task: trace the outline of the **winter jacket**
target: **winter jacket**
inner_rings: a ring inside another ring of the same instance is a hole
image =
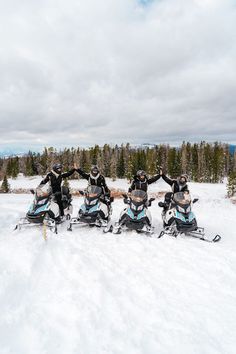
[[[130,188],[129,186],[128,192],[132,192],[134,190],[142,190],[146,192],[147,192],[148,186],[148,185],[153,183],[157,181],[160,177],[159,173],[158,175],[154,176],[150,178],[145,177],[144,181],[142,181],[136,176],[134,176],[134,178],[132,182]]]
[[[89,184],[90,185],[94,185],[102,188],[103,194],[105,194],[110,195],[110,191],[106,183],[105,178],[103,175],[99,174],[98,175],[97,177],[92,177],[89,173],[85,173],[84,171],[79,168],[75,170],[84,178],[88,180]]]
[[[171,186],[173,194],[174,193],[175,193],[183,191],[183,192],[185,191],[189,191],[188,188],[188,187],[187,183],[183,185],[180,185],[176,179],[171,179],[166,176],[167,175],[162,174],[162,177],[166,183],[167,183]]]
[[[42,180],[40,184],[45,184],[50,181],[53,193],[57,192],[61,192],[61,188],[62,180],[72,175],[75,171],[75,169],[71,169],[70,171],[66,172],[67,173],[58,174],[54,171],[53,170],[49,172],[43,180]]]

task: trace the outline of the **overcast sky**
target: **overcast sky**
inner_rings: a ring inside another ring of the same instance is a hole
[[[0,149],[15,147],[31,149],[43,146],[90,146],[95,144],[131,142],[135,144],[168,142],[174,144],[184,141],[217,140],[236,143],[236,0],[230,0],[79,0],[9,0],[0,2]]]

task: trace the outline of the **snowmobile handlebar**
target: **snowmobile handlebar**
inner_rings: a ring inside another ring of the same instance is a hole
[[[151,206],[152,202],[156,199],[152,197],[152,199],[151,197],[148,201],[148,206]]]
[[[110,203],[114,202],[114,197],[112,195],[110,198],[109,196]]]

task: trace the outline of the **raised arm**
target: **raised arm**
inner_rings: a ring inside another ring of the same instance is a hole
[[[154,176],[148,179],[147,178],[147,183],[150,184],[154,183],[155,182],[159,179],[160,179],[161,175],[159,174],[158,174]]]
[[[43,185],[47,183],[48,181],[49,183],[50,177],[50,173],[48,173],[44,179],[40,182],[40,186],[42,183]]]
[[[174,184],[174,180],[171,179],[166,176],[167,175],[162,174],[162,178],[163,178],[165,182],[171,186]]]
[[[82,169],[78,168],[75,170],[84,178],[88,180],[89,180],[90,174],[84,172]]]
[[[74,167],[73,169],[72,169],[69,171],[61,174],[61,176],[63,179],[68,177],[72,175],[76,170]]]
[[[131,193],[135,188],[135,180],[133,180],[130,187],[129,186],[128,193]]]

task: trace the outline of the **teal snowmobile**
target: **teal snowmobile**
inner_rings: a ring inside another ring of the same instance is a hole
[[[73,227],[77,225],[78,226],[95,226],[103,229],[103,232],[109,232],[111,227],[110,222],[110,218],[112,211],[111,204],[113,201],[113,197],[107,198],[104,195],[101,187],[93,185],[89,185],[85,191],[80,191],[80,194],[84,196],[84,201],[79,210],[77,217],[71,218],[69,226],[67,231],[72,231]]]
[[[124,203],[128,205],[125,209],[121,212],[120,217],[118,222],[116,222],[113,228],[113,233],[118,234],[125,230],[133,230],[139,233],[144,233],[147,235],[153,235],[154,229],[151,224],[151,215],[148,209],[151,205],[154,198],[149,199],[146,192],[142,190],[134,190],[129,194],[123,194],[123,198]]]
[[[198,199],[191,200],[191,197],[188,191],[183,192],[178,192],[173,194],[171,202],[167,206],[164,202],[159,202],[158,205],[163,208],[162,214],[163,224],[164,228],[159,235],[159,238],[165,235],[173,236],[176,237],[181,234],[192,237],[198,238],[201,240],[209,242],[217,242],[221,239],[221,235],[216,235],[213,239],[209,240],[210,239],[205,238],[205,231],[203,227],[198,227],[196,217],[192,210],[192,205],[198,201]]]
[[[57,225],[62,222],[60,215],[59,207],[55,200],[55,194],[53,194],[50,186],[46,184],[38,186],[35,191],[32,189],[29,191],[34,195],[34,199],[29,208],[24,218],[21,218],[15,228],[19,230],[23,227],[32,227],[45,225],[53,232],[57,233]],[[71,195],[68,188],[63,186],[62,189],[62,201],[64,209],[65,215],[65,219],[70,219],[70,215],[72,212],[72,200]]]

